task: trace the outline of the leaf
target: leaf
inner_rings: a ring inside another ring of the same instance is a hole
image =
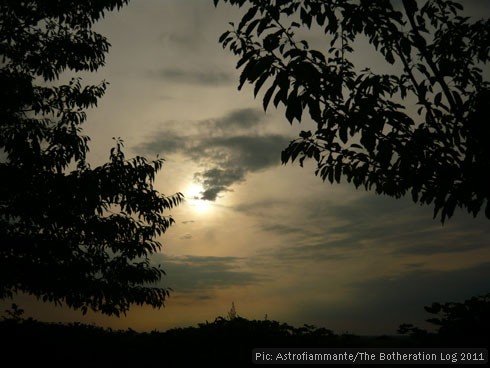
[[[254,89],[254,97],[256,97],[259,91],[263,84],[269,77],[270,76],[268,72],[266,71],[259,77],[255,84]]]
[[[403,0],[403,5],[405,6],[407,13],[411,16],[418,10],[418,6],[416,0]]]
[[[255,51],[252,51],[245,53],[239,60],[236,65],[236,69],[238,69],[245,63],[249,60],[250,60],[251,57],[255,55]]]
[[[267,16],[261,19],[257,29],[257,35],[260,36],[266,29],[275,28],[275,27],[272,23],[272,19],[268,14]]]
[[[441,104],[442,93],[440,92],[435,95],[434,102],[436,106],[440,106]]]
[[[334,177],[335,173],[334,171],[334,167],[330,166],[328,167],[327,168],[327,172],[326,172],[328,176],[328,180],[332,185],[334,182]]]
[[[326,63],[326,60],[324,54],[316,50],[311,50],[309,51],[313,58],[318,60],[322,62],[322,63]]]
[[[348,137],[347,132],[348,134],[348,127],[345,125],[340,125],[338,129],[339,137],[340,139],[344,144],[347,143]]]
[[[312,120],[320,124],[322,123],[322,118],[319,103],[317,100],[309,99],[308,102],[308,106],[310,114]]]
[[[301,131],[299,135],[301,138],[306,139],[310,138],[312,135],[311,131]]]
[[[364,132],[362,136],[361,135],[360,143],[370,152],[372,152],[374,150],[375,144],[375,138],[373,134],[372,133]]]
[[[276,78],[277,84],[279,88],[279,90],[274,98],[273,102],[276,108],[277,108],[279,102],[283,102],[283,104],[286,104],[289,88],[289,84],[290,82],[288,76],[284,73],[280,73]]]
[[[297,93],[291,93],[287,100],[286,109],[286,117],[290,123],[291,125],[295,117],[298,121],[301,121],[302,110],[301,101],[296,94]]]
[[[238,90],[242,90],[241,89],[246,81],[251,79],[251,77],[253,74],[254,69],[257,64],[257,60],[253,59],[248,61],[241,74],[240,74]]]
[[[402,51],[405,56],[410,56],[411,52],[411,44],[409,40],[407,38],[403,37],[400,40],[400,46]]]
[[[279,46],[280,38],[283,32],[282,28],[281,30],[278,31],[274,33],[268,35],[264,38],[263,42],[263,46],[265,50],[271,52],[277,48]]]
[[[388,50],[385,55],[385,57],[388,63],[393,64],[395,63],[395,60],[393,54],[390,50]]]
[[[307,54],[307,51],[295,48],[292,48],[284,53],[284,57],[286,58],[289,57],[292,59],[298,58],[302,60],[306,58]]]
[[[223,33],[219,38],[218,42],[221,43],[228,37],[231,32],[229,31],[227,31]]]
[[[263,101],[263,105],[264,111],[267,111],[267,108],[271,98],[277,86],[276,81],[274,81],[272,85],[267,91],[264,96]]]
[[[256,6],[252,6],[245,14],[241,20],[238,26],[238,30],[240,30],[244,27],[246,23],[252,19],[256,14],[258,10],[258,7]]]
[[[255,19],[251,22],[250,22],[245,31],[245,34],[251,34],[254,28],[259,24],[260,20],[261,19]]]
[[[313,16],[309,13],[307,11],[304,7],[301,7],[300,14],[300,18],[304,25],[305,25],[309,28],[311,27],[312,17]]]
[[[340,183],[341,175],[341,163],[337,163],[339,164],[335,165],[334,174],[334,178],[337,183]]]

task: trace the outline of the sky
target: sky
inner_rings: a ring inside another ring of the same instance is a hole
[[[162,157],[167,161],[156,179],[155,188],[167,195],[182,191],[187,201],[170,213],[176,222],[160,240],[164,245],[161,253],[152,257],[167,273],[160,284],[173,290],[164,308],[136,307],[119,319],[89,312],[85,317],[79,312],[38,302],[21,295],[18,302],[28,315],[43,321],[64,322],[79,321],[108,327],[144,331],[190,326],[227,314],[233,301],[239,315],[249,319],[270,319],[298,326],[306,323],[331,329],[336,333],[377,334],[395,334],[400,323],[412,323],[426,328],[424,320],[431,317],[422,308],[434,302],[460,301],[490,292],[490,227],[483,215],[475,218],[460,211],[444,224],[432,219],[432,209],[414,204],[409,198],[395,199],[356,189],[348,183],[330,185],[314,175],[314,166],[307,162],[303,168],[296,164],[281,165],[280,152],[308,123],[289,125],[282,109],[263,111],[260,95],[255,100],[250,85],[237,91],[239,72],[235,68],[237,59],[217,42],[230,21],[238,22],[244,11],[222,4],[215,8],[212,0],[134,0],[118,12],[109,13],[94,27],[112,43],[104,68],[82,80],[86,83],[96,83],[105,78],[110,84],[98,107],[89,111],[84,133],[91,137],[89,160],[94,166],[107,160],[114,136],[125,140],[125,156]],[[385,68],[366,45],[358,45],[359,63],[371,61],[373,68]],[[490,13],[482,1],[464,1],[470,10],[481,17]]]

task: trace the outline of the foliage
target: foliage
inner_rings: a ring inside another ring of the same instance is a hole
[[[119,138],[111,150],[109,162],[93,169],[86,161],[89,138],[81,134],[86,117],[85,109],[95,106],[107,87],[105,81],[98,85],[82,86],[80,78],[74,78],[67,84],[55,85],[64,71],[95,71],[103,65],[109,44],[106,38],[91,29],[93,23],[103,17],[105,11],[122,8],[129,0],[79,1],[27,1],[5,0],[0,3],[0,52],[2,59],[0,74],[1,93],[0,100],[0,244],[0,298],[10,297],[19,292],[31,294],[43,300],[65,305],[86,312],[89,308],[109,315],[125,313],[132,304],[148,304],[154,307],[162,307],[169,290],[151,284],[160,280],[165,271],[150,264],[149,256],[162,247],[156,240],[174,221],[163,212],[181,203],[182,194],[165,197],[153,188],[154,175],[162,168],[163,160],[149,161],[142,157],[126,160],[123,151],[123,141]]]
[[[7,316],[5,317],[4,315],[3,320],[6,321],[11,321],[17,323],[21,321],[22,321],[23,317],[22,317],[25,311],[16,304],[12,302],[11,309],[12,310],[5,310],[5,312]]]
[[[68,362],[76,367],[139,366],[150,366],[161,365],[163,358],[165,367],[210,366],[217,367],[238,367],[251,365],[251,350],[256,347],[275,347],[294,346],[298,347],[353,346],[358,345],[346,344],[342,337],[334,334],[329,330],[322,328],[297,328],[275,321],[263,321],[249,320],[239,317],[231,321],[221,317],[210,323],[202,323],[195,327],[176,328],[161,332],[139,333],[132,330],[128,331],[104,329],[96,326],[77,323],[73,324],[45,323],[32,320],[25,320],[17,324],[0,321],[0,336],[3,350],[11,356],[15,356],[17,364],[21,366],[28,366],[47,362],[51,366],[65,367]]]
[[[426,306],[425,309],[428,312],[439,316],[428,319],[428,322],[435,324],[438,328],[438,332],[443,335],[462,336],[488,336],[490,329],[490,294],[480,296],[471,298],[461,303],[453,302],[448,302],[443,304],[439,303],[434,303],[430,306]]]
[[[273,320],[250,320],[237,316],[233,319],[218,317],[212,322],[199,323],[196,327],[173,328],[163,332],[155,330],[149,333],[140,333],[130,329],[126,331],[108,329],[79,323],[61,324],[39,322],[32,319],[18,319],[5,318],[0,323],[0,337],[3,341],[2,348],[12,356],[16,356],[21,366],[49,362],[51,366],[64,366],[76,357],[78,366],[104,367],[122,365],[153,366],[162,363],[162,356],[165,360],[165,366],[172,367],[207,365],[228,367],[251,366],[250,354],[254,348],[282,348],[286,346],[314,348],[383,348],[488,347],[488,334],[483,327],[477,330],[465,328],[466,333],[460,329],[448,334],[444,332],[430,333],[407,324],[401,325],[410,336],[361,336],[345,333],[339,335],[328,329],[305,324],[301,327],[296,327]],[[462,303],[434,304],[426,309],[443,316],[440,320],[448,321],[454,317],[461,321],[456,324],[470,326],[472,321],[481,320],[483,325],[488,327],[488,317],[489,295],[473,298]],[[454,311],[466,305],[464,313]],[[158,352],[158,354],[142,354],[141,351]],[[13,306],[14,315],[20,314],[14,311],[22,310]]]
[[[437,316],[428,319],[427,321],[437,326],[437,335],[441,338],[451,341],[471,343],[480,343],[486,339],[488,343],[490,328],[490,294],[476,296],[462,302],[447,302],[443,304],[437,302],[433,303],[429,306],[424,307],[427,312]],[[399,328],[398,332],[402,334],[409,334],[413,337],[418,338],[428,337],[430,335],[427,331],[414,326],[411,324],[402,324]]]
[[[313,348],[379,348],[484,347],[488,347],[488,334],[468,341],[467,337],[452,336],[448,339],[439,334],[424,334],[417,336],[358,336],[350,334],[337,334],[326,328],[309,325],[298,327],[272,320],[249,320],[240,316],[230,320],[219,316],[212,322],[199,323],[197,327],[174,328],[163,332],[155,330],[149,333],[139,333],[130,329],[126,331],[105,329],[96,326],[74,323],[68,325],[40,322],[28,319],[15,324],[6,319],[0,322],[0,337],[3,342],[2,348],[12,356],[17,352],[20,365],[37,364],[49,362],[51,366],[64,366],[76,356],[78,366],[104,367],[122,365],[154,366],[162,363],[162,356],[165,361],[165,366],[172,367],[207,365],[228,367],[251,366],[251,353],[254,348],[279,348],[287,346]],[[141,351],[158,352],[158,354],[142,354]]]
[[[455,208],[460,207],[475,216],[485,207],[486,218],[490,218],[490,125],[487,120],[490,113],[490,83],[483,78],[482,68],[490,59],[490,21],[486,19],[473,22],[461,13],[463,6],[453,1],[439,0],[393,2],[389,0],[220,0],[236,6],[249,8],[237,26],[230,22],[232,28],[221,35],[219,42],[239,57],[237,69],[241,68],[239,90],[247,82],[254,85],[254,95],[267,86],[263,98],[263,107],[284,105],[288,122],[305,120],[306,111],[316,127],[315,131],[303,131],[282,153],[283,164],[298,159],[301,165],[306,158],[316,161],[316,174],[331,183],[340,182],[342,177],[356,186],[398,198],[410,193],[414,202],[434,206],[434,218],[439,216],[442,222],[453,215]],[[365,38],[385,60],[393,74],[382,73],[353,65],[363,61],[363,55],[354,53],[354,43]],[[323,33],[325,48],[318,50],[310,46],[307,39],[298,39],[308,31]],[[414,100],[418,106],[417,114],[407,108]]]

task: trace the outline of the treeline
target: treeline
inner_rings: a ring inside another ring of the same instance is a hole
[[[401,324],[397,336],[359,336],[347,333],[337,334],[326,328],[309,325],[298,327],[272,320],[249,320],[234,313],[225,318],[220,316],[212,322],[201,323],[194,327],[176,328],[162,332],[156,331],[140,333],[133,330],[114,330],[80,323],[64,324],[46,323],[23,318],[21,309],[14,305],[0,323],[0,333],[2,340],[3,359],[24,365],[45,363],[52,366],[87,367],[157,366],[164,367],[196,366],[203,364],[215,366],[251,366],[251,351],[257,347],[343,347],[490,347],[490,294],[469,299],[462,303],[434,303],[424,309],[436,316],[427,321],[439,326],[433,333],[408,324]]]
[[[9,319],[0,322],[0,337],[3,341],[3,358],[23,366],[45,365],[62,367],[125,367],[129,366],[142,367],[189,367],[202,365],[235,367],[251,365],[251,355],[254,347],[385,347],[416,346],[410,337],[364,337],[351,334],[336,334],[330,330],[309,325],[297,327],[271,320],[250,320],[240,317],[229,319],[218,317],[212,322],[201,323],[194,327],[176,328],[165,331],[139,332],[132,330],[115,330],[79,323],[68,324],[39,322],[32,319],[13,320]]]

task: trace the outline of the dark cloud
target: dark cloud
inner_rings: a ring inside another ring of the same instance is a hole
[[[261,230],[266,231],[273,232],[277,233],[281,235],[295,235],[303,234],[304,236],[304,229],[303,229],[296,227],[283,224],[273,223],[267,223],[260,226]]]
[[[208,86],[230,84],[234,83],[235,76],[226,72],[215,70],[187,70],[179,68],[164,68],[157,71],[153,71],[148,74],[152,78],[160,78],[170,82],[186,84],[194,84]]]
[[[280,164],[280,153],[287,143],[285,137],[277,135],[255,136],[239,135],[241,136],[221,137],[203,142],[197,148],[196,152],[206,152],[208,160],[216,165],[212,168],[196,174],[195,178],[200,181],[204,189],[201,199],[210,200],[214,201],[222,193],[230,190],[232,185],[243,181],[248,173],[257,171]]]
[[[211,168],[213,169],[206,170],[200,173],[196,173],[195,178],[197,181],[201,182],[204,189],[199,199],[215,201],[220,193],[230,191],[230,187],[234,184],[244,180],[245,172],[243,169],[233,168],[224,169],[216,168]]]
[[[152,262],[156,264],[161,264],[167,275],[162,281],[166,286],[170,286],[173,291],[181,293],[202,293],[213,289],[244,285],[256,284],[262,281],[263,277],[255,273],[240,270],[240,263],[244,261],[238,257],[187,256],[181,257],[168,257],[159,254],[153,256]]]
[[[283,247],[279,250],[273,252],[273,259],[280,261],[311,261],[320,262],[331,261],[352,260],[356,256],[351,252],[347,252],[341,249],[333,248],[328,244],[317,244],[313,245],[303,244],[296,244],[292,246]]]
[[[196,173],[194,177],[202,184],[203,188],[201,199],[214,201],[223,193],[229,191],[234,184],[245,181],[247,174],[280,164],[280,153],[287,145],[290,138],[275,134],[261,134],[251,131],[264,120],[264,114],[259,110],[247,108],[235,110],[221,118],[204,120],[187,124],[186,129],[182,128],[182,131],[172,130],[153,135],[148,141],[136,148],[138,152],[167,155],[178,153],[188,157],[205,169]]]
[[[422,242],[418,241],[413,244],[402,247],[394,250],[393,253],[404,255],[429,255],[447,253],[451,253],[464,252],[477,249],[487,248],[489,243],[482,238],[471,241],[465,241],[461,242],[462,238],[467,238],[467,235],[459,233],[461,234],[455,234],[454,238],[450,239],[446,242],[441,242],[439,237],[438,243],[429,237]]]
[[[180,152],[185,149],[186,145],[186,141],[185,137],[175,132],[169,131],[158,133],[158,138],[153,137],[146,142],[140,145],[135,148],[138,153],[143,154],[156,154],[161,155],[164,157],[174,153]]]
[[[231,112],[227,115],[223,117],[216,119],[214,123],[215,127],[222,129],[236,128],[243,129],[248,129],[253,127],[263,122],[265,114],[260,110],[255,109],[251,108],[244,108],[242,109],[238,109]]]
[[[211,143],[222,152],[228,152],[227,161],[229,164],[237,167],[242,167],[246,170],[254,171],[280,164],[280,153],[287,145],[288,139],[280,135],[269,134],[264,136],[254,135],[244,135],[218,138]]]

